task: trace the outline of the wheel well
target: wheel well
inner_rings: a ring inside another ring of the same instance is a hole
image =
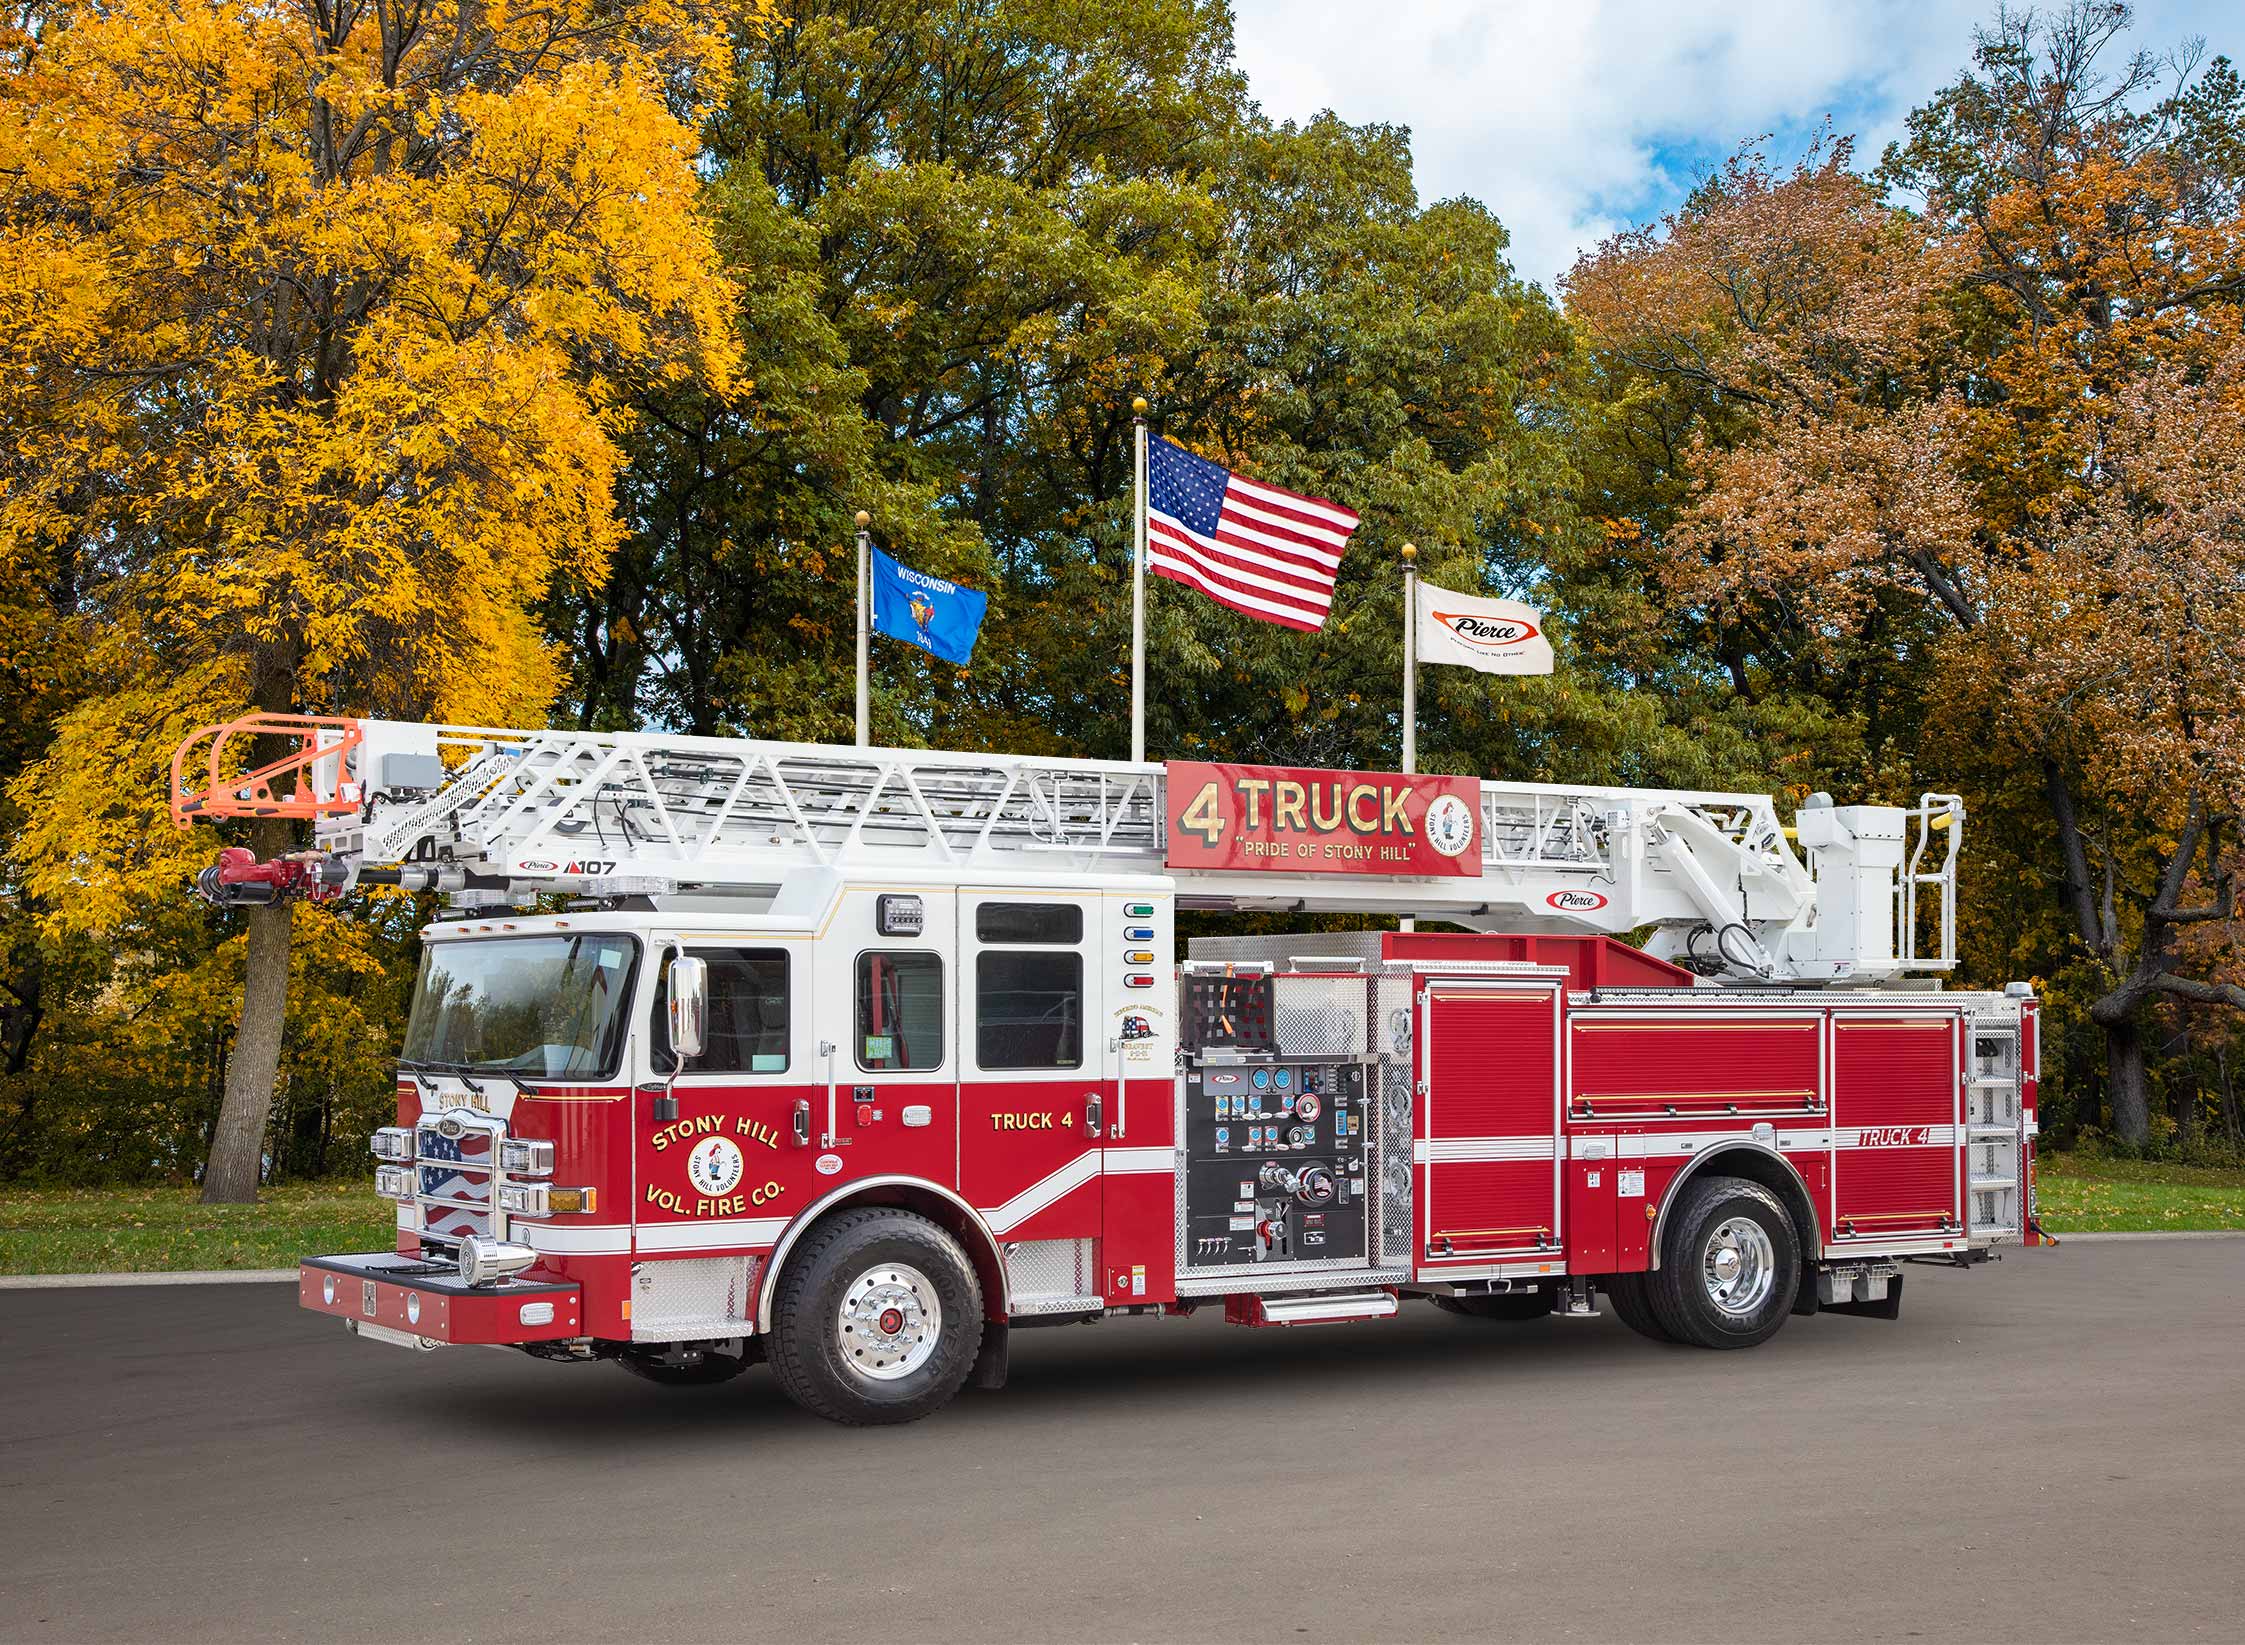
[[[1669,1184],[1651,1234],[1650,1267],[1661,1267],[1662,1234],[1667,1215],[1685,1184],[1713,1162],[1721,1162],[1721,1174],[1753,1181],[1774,1193],[1785,1207],[1793,1223],[1804,1263],[1812,1263],[1821,1257],[1821,1243],[1815,1209],[1804,1183],[1790,1161],[1769,1150],[1744,1142],[1724,1145],[1695,1157]]]
[[[769,1332],[778,1278],[793,1247],[816,1224],[839,1211],[891,1207],[920,1215],[954,1235],[973,1264],[982,1288],[986,1320],[1005,1321],[1010,1300],[1003,1262],[996,1240],[979,1214],[950,1191],[912,1178],[872,1179],[840,1188],[812,1206],[790,1225],[772,1252],[759,1283],[756,1319],[758,1332]]]

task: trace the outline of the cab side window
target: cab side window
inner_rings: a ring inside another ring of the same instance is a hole
[[[976,958],[976,1059],[982,1069],[1071,1069],[1083,1066],[1083,956],[1057,945],[1081,943],[1084,913],[1077,903],[991,903],[976,909],[977,941],[1010,946],[985,949]]]
[[[860,1069],[870,1072],[940,1068],[944,1058],[943,964],[939,956],[923,951],[865,952],[858,956],[856,972],[856,1058]]]
[[[706,1051],[689,1065],[690,1073],[785,1073],[790,1063],[790,978],[787,952],[779,949],[690,949],[709,966],[709,1009]],[[668,1043],[663,987],[658,986],[653,1017],[653,1061],[657,1070],[668,1074],[676,1064]]]

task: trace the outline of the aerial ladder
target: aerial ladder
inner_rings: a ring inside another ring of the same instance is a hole
[[[174,755],[170,803],[175,822],[276,816],[310,823],[312,847],[265,862],[237,846],[200,877],[205,896],[229,904],[338,896],[357,886],[439,891],[454,907],[532,906],[541,895],[670,903],[678,899],[780,894],[793,876],[1139,874],[1170,877],[1181,910],[1380,914],[1445,922],[1470,930],[1636,936],[1647,950],[1727,986],[1916,985],[1955,967],[1955,873],[1965,812],[1957,795],[1924,794],[1914,806],[1838,805],[1812,794],[1785,828],[1769,795],[1481,781],[1477,873],[1445,878],[1344,877],[1271,868],[1218,872],[1170,865],[1165,765],[1025,755],[839,746],[645,732],[491,729],[359,718],[253,715],[198,730]]]

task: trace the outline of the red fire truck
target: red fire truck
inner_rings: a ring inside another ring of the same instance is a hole
[[[419,1349],[479,1343],[697,1384],[764,1362],[805,1408],[843,1422],[907,1421],[1003,1377],[1013,1330],[1210,1305],[1251,1327],[1382,1320],[1415,1297],[1490,1322],[1612,1311],[1643,1335],[1719,1349],[1761,1343],[1795,1313],[1897,1315],[1906,1263],[1976,1264],[2002,1243],[2032,1242],[2037,1005],[2028,990],[1954,992],[1954,882],[1964,813],[1950,795],[1903,808],[1808,801],[1785,828],[1765,795],[1586,788],[1186,762],[1156,765],[627,734],[466,729],[374,720],[249,718],[200,732],[174,762],[175,817],[305,817],[313,847],[266,863],[234,848],[201,877],[205,895],[232,904],[387,886],[439,892],[399,1065],[397,1123],[374,1134],[377,1191],[396,1204],[395,1250],[305,1259],[300,1300],[366,1338]],[[1389,915],[1393,930],[1177,940],[1184,913]]]

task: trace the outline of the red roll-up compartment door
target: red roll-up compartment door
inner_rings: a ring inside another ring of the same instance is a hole
[[[1832,1197],[1835,1245],[1871,1246],[1908,1242],[1960,1232],[1960,1021],[1954,1014],[1835,1013],[1833,1018]]]
[[[1558,1068],[1559,998],[1555,987],[1432,983],[1421,993],[1418,1047],[1420,1087],[1417,1132],[1420,1263],[1432,1268],[1556,1256],[1561,1244]]]

